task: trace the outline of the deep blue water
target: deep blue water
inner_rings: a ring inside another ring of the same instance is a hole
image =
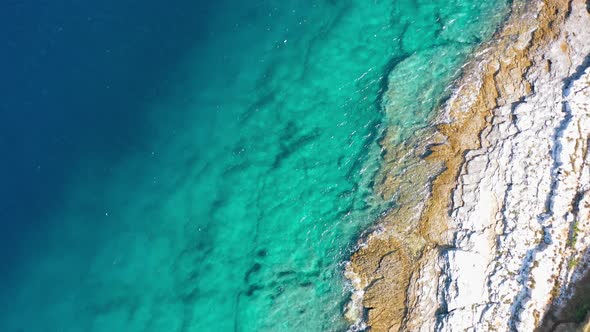
[[[6,260],[15,257],[24,235],[47,222],[46,213],[58,202],[62,200],[62,187],[75,160],[86,153],[95,152],[113,160],[120,158],[128,151],[141,143],[143,136],[148,134],[142,126],[142,118],[146,105],[165,94],[171,70],[188,50],[209,37],[208,13],[219,9],[224,3],[182,0],[175,1],[173,5],[158,1],[111,1],[87,2],[58,0],[54,1],[8,1],[2,3],[0,13],[0,38],[2,42],[0,92],[0,149],[2,153],[0,199],[1,246]],[[2,268],[9,268],[11,264],[2,264]]]

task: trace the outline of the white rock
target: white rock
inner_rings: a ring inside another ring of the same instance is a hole
[[[558,40],[551,44],[545,57],[551,60],[551,69],[548,73],[539,66],[533,66],[528,76],[534,87],[534,92],[512,110],[510,105],[493,110],[496,117],[512,114],[516,117],[513,123],[502,118],[495,119],[490,132],[485,136],[488,144],[479,150],[469,152],[466,157],[468,161],[462,169],[453,197],[452,227],[457,230],[454,248],[444,252],[440,257],[442,273],[440,280],[439,300],[441,308],[436,329],[442,331],[483,331],[534,330],[551,302],[555,285],[561,285],[560,301],[566,300],[572,291],[567,285],[581,277],[568,262],[569,256],[582,257],[587,253],[590,243],[590,193],[590,158],[587,151],[590,134],[590,68],[581,67],[590,51],[590,18],[582,1],[572,1],[572,11]],[[571,240],[571,230],[576,221],[579,234],[574,244]],[[562,50],[563,41],[570,45],[569,54]],[[576,214],[587,217],[576,219]]]

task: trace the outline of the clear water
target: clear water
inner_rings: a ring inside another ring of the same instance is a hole
[[[128,62],[140,61],[143,65],[117,70],[101,88],[118,92],[104,95],[82,83],[89,108],[65,126],[75,127],[83,121],[94,131],[68,131],[71,140],[78,136],[85,138],[64,161],[58,179],[39,190],[51,203],[42,214],[10,214],[11,207],[4,207],[4,223],[15,246],[3,277],[0,299],[0,331],[344,331],[348,326],[341,313],[348,295],[340,263],[348,257],[357,237],[389,205],[372,197],[371,182],[381,160],[377,142],[387,124],[400,127],[399,141],[428,124],[432,111],[474,47],[491,36],[503,16],[507,4],[502,0],[482,2],[473,0],[437,1],[418,0],[324,1],[267,0],[252,2],[220,1],[205,5],[184,4],[158,19],[157,10],[132,26],[143,39],[135,44],[122,43],[119,52],[135,52]],[[131,2],[114,14],[124,29],[127,15],[138,8]],[[165,33],[149,44],[155,21]],[[92,65],[80,71],[84,78],[94,82]],[[152,83],[140,92],[125,92],[148,80]],[[168,45],[173,38],[182,39],[181,45]],[[49,148],[68,149],[64,143]],[[153,64],[145,58],[160,56]],[[43,187],[39,181],[24,185]],[[165,68],[154,73],[154,64]],[[68,116],[55,109],[55,116]],[[177,57],[164,56],[173,51]]]

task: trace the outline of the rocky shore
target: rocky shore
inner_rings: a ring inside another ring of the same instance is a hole
[[[356,289],[346,314],[357,330],[370,326],[371,331],[452,331],[565,330],[578,329],[590,307],[590,297],[580,293],[590,282],[585,274],[590,263],[590,154],[590,4],[581,0],[514,1],[510,17],[491,42],[485,44],[467,65],[450,99],[441,107],[437,130],[426,134],[427,140],[399,146],[387,146],[387,136],[382,142],[385,152],[385,165],[377,182],[376,191],[386,199],[395,196],[398,203],[381,221],[374,231],[363,237],[347,268],[346,274]],[[403,171],[404,183],[399,175]]]

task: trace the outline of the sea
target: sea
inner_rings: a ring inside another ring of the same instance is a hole
[[[382,162],[384,130],[396,125],[398,143],[432,125],[438,109],[472,53],[493,35],[507,15],[510,0],[174,0],[35,1],[5,0],[0,5],[0,183],[0,332],[31,332],[348,331],[350,324],[342,315],[351,291],[343,275],[343,264],[354,250],[359,237],[396,203],[379,199],[373,192],[374,180]]]

